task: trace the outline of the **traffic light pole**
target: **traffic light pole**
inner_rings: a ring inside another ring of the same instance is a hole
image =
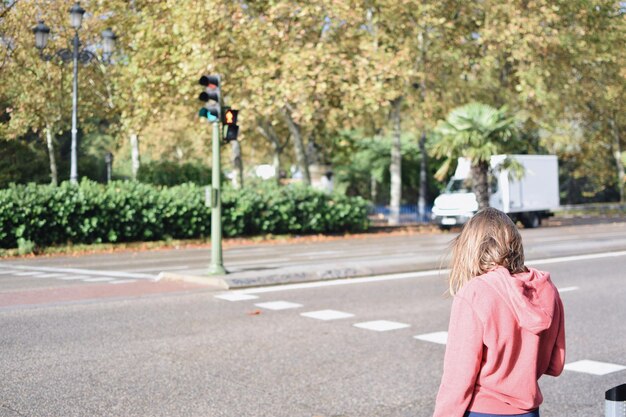
[[[220,140],[220,125],[219,121],[212,122],[213,127],[212,142],[212,184],[211,207],[211,263],[209,269],[209,275],[223,275],[227,273],[223,265],[222,250],[222,232],[221,209],[221,181]]]

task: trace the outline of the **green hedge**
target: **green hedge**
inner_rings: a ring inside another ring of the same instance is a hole
[[[153,161],[141,164],[137,174],[137,180],[140,182],[164,186],[174,186],[190,182],[199,185],[209,184],[211,180],[211,169],[203,165],[195,163],[179,163],[168,161]]]
[[[173,238],[180,239],[206,237],[210,235],[210,209],[204,205],[204,187],[188,184],[171,187],[162,187],[136,182],[114,182],[106,186],[85,179],[77,187],[65,182],[59,188],[47,185],[14,185],[0,191],[0,248],[14,248],[26,244],[41,247],[58,244],[145,241]],[[367,213],[368,203],[361,198],[330,195],[305,187],[278,187],[269,183],[241,190],[226,188],[223,192],[223,232],[225,236],[237,236],[263,234],[296,234],[353,232],[365,230],[368,226]]]

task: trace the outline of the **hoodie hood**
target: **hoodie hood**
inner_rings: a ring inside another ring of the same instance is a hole
[[[555,299],[557,290],[551,281],[549,273],[532,268],[527,272],[511,275],[509,271],[502,266],[484,275],[484,281],[498,293],[514,314],[520,326],[535,334],[539,333],[549,328],[552,322],[556,307]]]

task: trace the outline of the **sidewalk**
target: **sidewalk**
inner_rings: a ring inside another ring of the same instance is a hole
[[[219,289],[240,289],[253,287],[319,281],[401,273],[405,273],[446,268],[436,261],[420,262],[413,262],[402,259],[398,260],[373,261],[354,261],[327,263],[318,267],[307,266],[291,266],[266,270],[247,271],[217,276],[208,276],[204,270],[189,271],[184,274],[169,272],[163,272],[159,274],[159,280],[180,280],[209,286]]]

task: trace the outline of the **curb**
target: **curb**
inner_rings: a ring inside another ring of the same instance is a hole
[[[212,276],[188,275],[184,274],[180,274],[168,272],[160,272],[157,278],[157,281],[182,281],[191,283],[200,284],[208,287],[212,289],[221,290],[228,290],[229,288],[228,283],[221,278]]]
[[[180,280],[209,286],[218,290],[226,290],[299,283],[355,278],[367,276],[414,272],[430,269],[436,269],[441,266],[436,263],[387,263],[369,264],[361,262],[359,263],[349,263],[333,264],[326,267],[303,270],[303,266],[296,266],[270,271],[254,271],[238,272],[226,275],[214,276],[160,272],[158,280]]]

